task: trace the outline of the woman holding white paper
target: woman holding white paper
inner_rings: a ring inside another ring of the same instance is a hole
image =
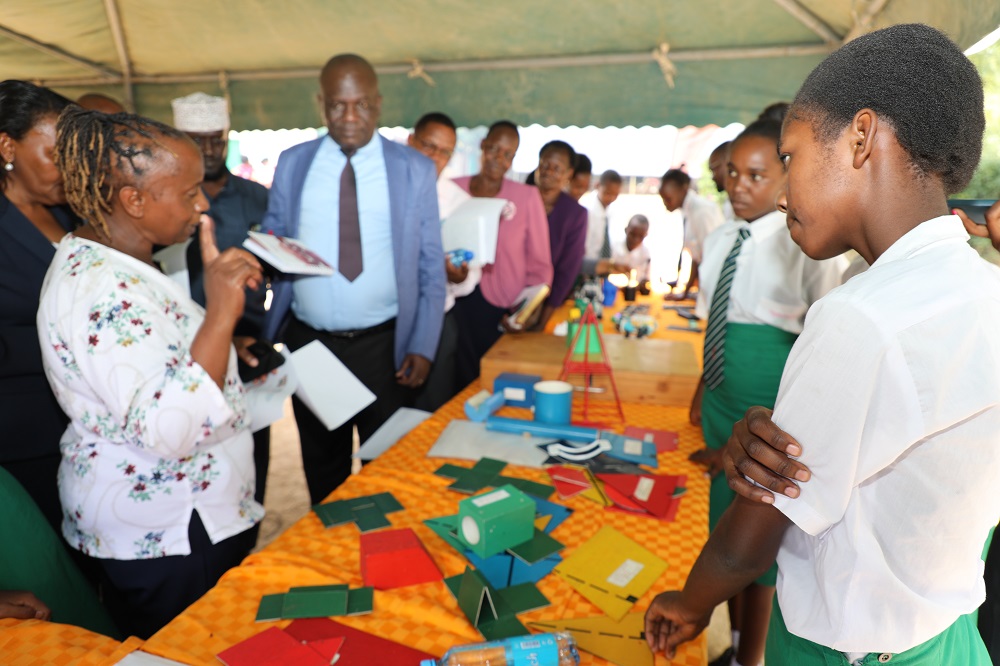
[[[195,143],[174,129],[136,116],[112,116],[69,108],[57,124],[56,162],[64,176],[67,198],[74,211],[89,224],[61,240],[43,286],[37,322],[46,374],[59,402],[71,420],[63,439],[59,482],[64,518],[61,532],[70,545],[93,559],[101,572],[108,608],[124,633],[147,638],[209,589],[228,568],[237,565],[255,543],[254,525],[263,517],[263,509],[254,499],[253,446],[232,335],[244,307],[244,287],[256,288],[262,280],[260,265],[248,252],[234,248],[218,252],[210,220],[203,218],[200,238],[205,270],[206,309],[202,309],[152,264],[152,246],[173,244],[191,235],[207,203],[201,189],[203,164]]]
[[[454,311],[459,327],[458,349],[456,363],[456,387],[463,388],[479,376],[479,360],[499,338],[504,330],[513,331],[508,322],[508,312],[523,299],[527,290],[540,285],[551,286],[553,275],[547,216],[537,189],[505,178],[519,145],[517,126],[508,121],[499,121],[492,125],[481,145],[481,170],[476,176],[456,179],[456,183],[475,197],[492,197],[506,199],[509,204],[501,218],[494,264],[483,267],[479,285],[470,295],[457,299]]]

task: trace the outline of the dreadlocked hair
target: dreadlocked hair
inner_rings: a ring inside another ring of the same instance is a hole
[[[108,114],[86,110],[74,105],[65,109],[58,120],[54,161],[63,176],[66,198],[73,211],[107,239],[111,236],[105,216],[112,212],[112,204],[116,191],[125,185],[137,185],[145,175],[159,152],[164,149],[161,138],[186,139],[185,135],[174,128],[153,120],[129,113]]]

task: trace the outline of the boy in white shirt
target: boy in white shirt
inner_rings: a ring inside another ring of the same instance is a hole
[[[947,195],[966,187],[979,161],[984,125],[982,84],[974,67],[946,36],[924,25],[898,25],[857,38],[831,55],[806,79],[785,121],[779,152],[787,170],[785,208],[792,237],[810,257],[823,258],[854,248],[872,267],[814,305],[787,362],[773,416],[775,423],[798,442],[812,477],[795,500],[779,494],[770,505],[738,498],[719,522],[682,591],[659,595],[646,614],[646,637],[652,649],[668,653],[703,630],[715,605],[778,560],[778,594],[768,634],[767,666],[859,664],[986,666],[990,661],[970,614],[983,599],[981,552],[988,533],[1000,514],[1000,458],[996,455],[1000,413],[1000,273],[969,249],[961,220],[948,214]]]
[[[612,256],[612,264],[636,270],[636,279],[641,283],[649,279],[649,267],[651,259],[650,252],[644,243],[649,231],[649,222],[646,216],[637,214],[630,219],[625,231],[626,237],[624,242],[618,243]]]

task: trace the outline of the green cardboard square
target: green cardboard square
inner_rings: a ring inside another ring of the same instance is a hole
[[[523,583],[518,585],[512,586],[498,591],[498,594],[506,605],[516,614],[531,611],[551,605],[549,601],[533,583]]]
[[[515,616],[511,616],[503,617],[491,622],[484,623],[477,628],[486,640],[493,641],[524,636],[529,633],[527,629]]]
[[[534,536],[531,540],[516,546],[507,549],[508,552],[529,565],[534,564],[563,549],[564,545],[546,533],[536,528]]]
[[[375,505],[384,513],[390,513],[403,510],[404,508],[391,493],[385,492],[370,496]]]
[[[353,516],[349,506],[345,503],[340,501],[316,505],[312,508],[325,527],[332,527],[353,521]]]
[[[390,526],[391,524],[382,511],[374,504],[360,507],[353,509],[354,520],[359,530],[363,533]]]
[[[342,591],[347,591],[350,587],[346,584],[332,584],[330,585],[308,586],[293,587],[289,589],[289,593],[310,593],[319,592]]]
[[[282,608],[282,619],[312,618],[345,615],[347,608],[348,591],[341,589],[331,590],[290,592],[285,595]]]
[[[269,595],[264,595],[261,599],[259,607],[255,618],[255,622],[273,621],[282,619],[282,610],[285,594],[273,594]]]
[[[350,590],[348,593],[346,615],[357,615],[371,613],[373,609],[373,599],[374,587],[363,587]]]
[[[532,539],[535,532],[534,524],[536,505],[526,494],[510,485],[505,485],[491,491],[463,500],[459,503],[458,526],[458,538],[468,550],[483,558],[489,557]]]

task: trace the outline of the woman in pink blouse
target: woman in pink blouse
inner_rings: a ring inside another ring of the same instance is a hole
[[[87,225],[65,236],[59,244],[42,288],[37,323],[46,375],[70,423],[62,439],[59,485],[64,514],[63,535],[72,547],[93,558],[102,575],[108,608],[124,633],[148,637],[208,590],[227,569],[238,564],[254,544],[254,527],[264,510],[254,499],[254,466],[244,390],[238,375],[232,332],[244,309],[244,286],[255,288],[262,280],[260,265],[248,252],[234,248],[218,253],[210,222],[203,223],[201,235],[207,305],[203,310],[152,264],[153,245],[170,245],[191,236],[207,203],[201,189],[203,166],[197,146],[173,128],[136,116],[102,114],[71,108],[61,115],[57,127],[55,160],[64,177],[67,201]]]
[[[508,203],[501,217],[495,263],[483,267],[479,285],[470,295],[457,299],[454,310],[459,328],[456,386],[463,388],[479,376],[479,360],[505,331],[513,332],[507,324],[507,315],[525,288],[542,284],[551,286],[553,274],[547,216],[537,189],[505,178],[518,148],[519,138],[517,127],[509,121],[498,121],[491,126],[481,145],[481,170],[477,176],[459,178],[454,181],[474,197],[490,197],[506,199]]]

